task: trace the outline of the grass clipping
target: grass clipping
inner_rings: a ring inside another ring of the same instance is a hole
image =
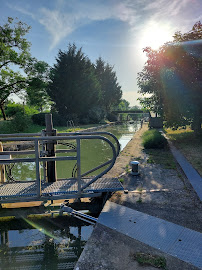
[[[153,267],[162,269],[166,270],[166,259],[164,257],[156,256],[150,254],[140,253],[135,253],[133,256],[136,261],[141,265],[143,266],[146,265],[153,266]]]

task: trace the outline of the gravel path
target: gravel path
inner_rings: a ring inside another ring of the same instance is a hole
[[[148,156],[143,150],[141,143],[141,136],[147,129],[147,124],[145,123],[142,128],[135,135],[118,158],[116,164],[108,174],[109,177],[121,176],[124,180],[123,185],[125,190],[129,192],[118,192],[113,195],[110,200],[112,201],[126,206],[169,221],[189,228],[198,231],[202,232],[202,205],[194,190],[178,165],[176,170],[172,169],[164,169],[160,164],[151,164],[147,163]],[[131,161],[138,159],[140,163],[139,168],[140,176],[132,176],[126,172],[126,167]]]

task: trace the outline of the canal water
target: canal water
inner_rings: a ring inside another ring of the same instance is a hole
[[[112,153],[111,149],[107,143],[103,141],[99,140],[81,140],[81,173],[84,173],[104,163],[112,158]],[[121,125],[116,125],[110,126],[104,129],[98,131],[104,131],[113,133],[119,141],[121,146],[121,151],[125,147],[140,126],[140,122],[135,122],[131,124],[129,123],[125,123]],[[22,181],[35,180],[35,163],[16,163],[12,170],[12,175],[16,181]],[[57,172],[57,178],[61,179],[72,178],[72,171],[75,165],[76,161],[62,161],[56,162]],[[64,145],[64,141],[63,144],[58,144],[56,149],[62,149],[69,148]],[[19,158],[26,157],[32,157],[31,155],[27,156],[21,156],[23,155],[18,156],[14,156]],[[75,156],[75,153],[68,153],[68,156]],[[65,156],[64,152],[63,154],[57,154],[57,156]],[[41,174],[43,177],[42,165],[41,163]],[[88,176],[96,175],[94,172]],[[95,172],[97,174],[102,170],[99,170]],[[114,144],[113,139],[109,139],[113,142]],[[72,142],[73,146],[76,143]]]
[[[0,222],[0,232],[1,236],[0,243],[0,269],[11,270],[40,270],[73,269],[83,249],[86,242],[90,236],[94,227],[68,217],[60,217],[58,218],[45,218],[37,220],[24,219],[7,222]],[[82,173],[95,167],[111,158],[111,152],[106,143],[96,140],[92,142],[82,141],[81,146],[81,165]],[[121,145],[121,150],[125,147],[139,127],[139,122],[131,124],[127,123],[120,126],[117,125],[111,126],[103,130],[113,133],[118,139]],[[35,177],[35,167],[34,163],[23,163],[21,164],[16,164],[12,171],[13,177],[17,180],[33,180]],[[57,163],[57,174],[58,178],[66,178],[71,177],[71,173],[75,163],[71,163],[67,165],[62,161]],[[64,149],[65,145],[59,145],[56,147]]]

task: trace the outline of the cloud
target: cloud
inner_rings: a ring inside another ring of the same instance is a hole
[[[53,49],[59,42],[81,26],[89,24],[95,21],[102,21],[110,19],[114,19],[129,23],[129,25],[134,25],[137,16],[135,11],[131,7],[129,1],[124,2],[120,1],[109,1],[110,5],[108,6],[102,1],[75,1],[69,0],[68,2],[60,0],[55,10],[51,10],[48,8],[41,8],[39,22],[44,26],[51,36],[52,43],[51,41],[50,49]]]
[[[45,27],[50,36],[51,43],[50,44],[50,51],[54,48],[65,38],[80,27],[97,21],[102,21],[112,19],[121,21],[129,25],[129,29],[132,33],[141,34],[142,29],[147,25],[149,21],[161,23],[170,18],[180,15],[187,7],[191,0],[152,0],[154,1],[146,0],[84,0],[58,0],[56,1],[50,1],[51,5],[46,5],[41,8],[37,6],[38,10],[35,14],[24,8],[18,6],[12,7],[22,13],[32,17]],[[171,26],[175,32],[176,30],[175,25]]]
[[[14,6],[8,3],[7,4],[8,7],[17,11],[25,15],[27,15],[31,17],[33,19],[35,19],[35,15],[31,12],[24,8],[19,6]]]
[[[153,11],[155,16],[157,17],[159,16],[164,17],[166,14],[166,18],[169,14],[169,16],[177,16],[182,10],[185,7],[189,4],[190,4],[190,0],[180,0],[182,1],[176,0],[154,0],[144,7],[144,10],[151,11]]]
[[[65,14],[61,14],[59,11],[55,10],[52,11],[44,8],[40,10],[42,15],[40,19],[39,17],[39,22],[43,25],[44,25],[46,29],[49,33],[51,35],[51,39],[52,41],[50,46],[50,50],[51,50],[64,38],[70,34],[75,30],[76,26],[74,25],[74,21],[71,15]]]

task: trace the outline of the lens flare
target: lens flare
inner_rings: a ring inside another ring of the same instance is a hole
[[[59,238],[58,238],[54,235],[42,227],[32,221],[27,219],[23,217],[22,219],[25,221],[34,228],[46,235],[50,237],[51,238],[56,239],[54,240],[59,240]]]

